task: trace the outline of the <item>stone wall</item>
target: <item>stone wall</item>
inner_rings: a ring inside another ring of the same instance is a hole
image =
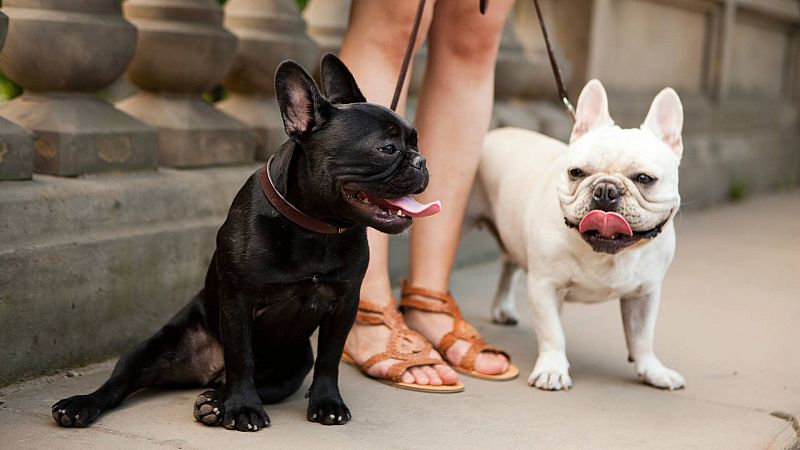
[[[223,9],[215,0],[70,0],[3,0],[0,15],[0,71],[24,89],[23,95],[0,106],[0,330],[0,384],[115,355],[157,328],[199,289],[213,249],[213,238],[237,189],[284,139],[272,87],[274,69],[282,59],[293,58],[313,72],[322,51],[337,51],[346,25],[349,0],[312,0],[302,17],[292,0],[229,0]],[[686,109],[685,155],[682,167],[682,195],[688,206],[705,205],[748,192],[796,185],[800,168],[800,0],[544,0],[542,4],[568,78],[573,101],[588,78],[600,78],[609,90],[612,114],[623,126],[638,126],[654,94],[667,84],[678,89]],[[556,91],[531,3],[520,0],[503,34],[496,76],[495,126],[520,125],[565,139],[572,124],[555,101]],[[494,250],[485,235],[472,234],[461,248],[460,263],[491,257]],[[396,280],[406,264],[403,235],[392,241],[392,273]],[[228,97],[217,105],[205,101],[202,93],[223,84]],[[411,93],[419,91],[425,51],[416,60]]]

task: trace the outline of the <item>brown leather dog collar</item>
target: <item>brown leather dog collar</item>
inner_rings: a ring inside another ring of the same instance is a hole
[[[289,202],[277,191],[271,178],[269,170],[273,157],[270,157],[265,166],[260,169],[260,182],[263,193],[276,210],[289,220],[306,229],[315,232],[325,234],[338,234],[342,233],[348,229],[348,227],[338,227],[328,223],[313,218],[304,213]]]

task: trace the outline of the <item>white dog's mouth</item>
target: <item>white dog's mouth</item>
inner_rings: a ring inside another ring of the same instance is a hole
[[[587,212],[578,225],[565,218],[566,225],[577,230],[581,236],[592,248],[596,252],[615,254],[641,241],[652,239],[659,234],[671,216],[655,227],[651,229],[640,231],[633,231],[625,218],[617,213],[597,210]]]

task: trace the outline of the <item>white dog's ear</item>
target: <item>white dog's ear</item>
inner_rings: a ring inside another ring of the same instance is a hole
[[[650,132],[667,144],[680,159],[683,149],[682,137],[681,137],[683,121],[683,108],[679,97],[675,91],[671,88],[665,88],[656,96],[652,103],[646,118],[641,128]]]
[[[608,101],[606,92],[602,84],[597,79],[592,79],[586,84],[581,93],[578,100],[575,117],[576,120],[570,138],[571,143],[593,129],[599,126],[613,126],[614,122],[609,113],[608,108]]]

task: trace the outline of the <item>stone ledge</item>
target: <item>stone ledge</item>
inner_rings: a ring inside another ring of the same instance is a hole
[[[0,318],[0,385],[58,369],[93,362],[115,355],[141,340],[159,327],[200,289],[214,246],[216,232],[224,220],[234,195],[258,166],[247,166],[194,170],[162,169],[156,172],[96,176],[72,179],[36,175],[33,181],[3,183],[0,188]],[[459,265],[495,257],[494,243],[486,235],[474,233],[467,237],[458,258]],[[401,234],[390,241],[392,255],[391,276],[396,283],[404,274],[407,266],[407,236]]]
[[[244,182],[259,166],[249,165],[234,167],[194,170],[161,169],[156,172],[149,172],[94,176],[74,179],[35,175],[32,182],[3,183],[0,198],[0,232],[5,238],[0,244],[0,252],[76,234],[87,234],[111,228],[141,226],[179,220],[188,220],[212,216],[222,218],[226,215],[233,197]]]

